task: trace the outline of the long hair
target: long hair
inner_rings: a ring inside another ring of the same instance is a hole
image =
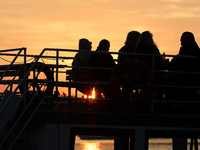
[[[193,33],[186,31],[185,33],[184,31],[181,37],[181,41],[182,47],[180,49],[179,54],[182,55],[194,55],[194,56],[198,54],[199,54],[199,47],[195,40],[195,38],[193,34]],[[186,43],[185,41],[186,39]]]
[[[153,45],[156,45],[153,40],[153,35],[148,31],[144,31],[146,32],[143,32],[140,36],[136,45],[135,52],[136,52],[139,45],[142,45],[146,47],[149,47]]]
[[[137,31],[130,31],[127,35],[126,39],[125,44],[126,45],[130,46],[131,49],[134,49],[136,45],[138,39],[140,35],[141,34]]]
[[[191,42],[195,42],[195,39],[193,33],[186,31],[185,33],[184,31],[181,37],[181,38],[186,37],[187,37],[187,40],[188,38]]]

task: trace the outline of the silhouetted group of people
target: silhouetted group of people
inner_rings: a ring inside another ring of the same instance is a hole
[[[163,70],[192,71],[196,71],[199,66],[199,60],[200,52],[199,47],[195,40],[194,35],[190,32],[184,32],[181,37],[181,46],[179,52],[179,54],[172,59],[171,62],[165,61],[153,39],[153,36],[151,32],[147,31],[140,33],[137,31],[132,31],[127,34],[125,44],[119,51],[118,60],[118,64],[127,59],[139,59],[149,65],[154,72],[155,84],[159,85],[166,84],[166,85],[175,83],[179,81],[181,76],[181,82],[185,82],[186,82],[186,78],[193,78],[192,82],[198,79],[188,74],[184,76],[184,81],[183,80],[183,75],[178,75],[173,74],[167,75],[162,72]],[[101,40],[95,52],[91,52],[92,44],[89,40],[85,39],[80,39],[79,44],[79,50],[84,50],[86,51],[81,51],[76,54],[72,64],[73,67],[81,72],[88,72],[85,74],[90,75],[86,78],[82,80],[89,81],[98,83],[99,81],[110,81],[110,77],[112,70],[116,64],[113,58],[110,53],[105,53],[109,51],[110,43],[109,41],[105,39]],[[108,85],[97,85],[95,86],[98,96],[96,97],[101,97],[102,92],[105,97],[107,93],[110,93]],[[159,88],[155,88],[156,94],[157,99],[162,99],[163,94],[168,94],[170,90],[161,87]],[[124,93],[129,94],[133,90],[128,86],[124,86],[123,89]],[[87,93],[81,88],[77,89],[84,93]],[[77,81],[80,81],[80,78],[77,78]],[[193,94],[196,92],[193,88]],[[193,56],[197,56],[197,58],[191,57]],[[189,57],[182,57],[186,55]],[[85,68],[78,68],[81,66]],[[86,68],[91,66],[93,68]],[[189,94],[190,90],[187,89]],[[175,87],[174,90],[178,90]]]
[[[111,72],[115,65],[116,65],[113,58],[111,54],[105,52],[108,52],[110,47],[110,43],[109,41],[105,39],[101,40],[95,52],[91,52],[91,43],[89,40],[85,39],[80,39],[79,44],[79,50],[85,50],[89,52],[81,51],[76,54],[72,64],[74,70],[78,70],[80,72],[80,76],[85,76],[85,79],[81,79],[78,77],[74,80],[76,81],[93,82],[95,87],[96,95],[97,98],[101,98],[101,95],[104,94],[104,96],[109,95],[110,95],[110,89],[108,85],[106,85],[106,81],[109,84]],[[93,87],[87,85],[82,85],[76,89],[85,94],[90,94],[90,93]],[[90,45],[90,48],[89,46],[84,47],[84,45]],[[85,58],[80,59],[81,56]],[[101,84],[100,82],[105,82]],[[79,67],[83,67],[84,68],[79,68]],[[86,55],[83,54],[86,53]],[[88,72],[89,69],[89,74]]]

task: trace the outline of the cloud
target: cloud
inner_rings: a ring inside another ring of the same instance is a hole
[[[192,1],[178,0],[168,1],[162,0],[162,3],[155,3],[154,7],[148,7],[146,10],[147,13],[146,14],[147,17],[156,18],[167,18],[181,18],[200,17],[200,1]]]
[[[183,2],[185,0],[162,0],[160,1],[167,2]]]
[[[174,13],[170,13],[164,16],[164,17],[169,18],[186,18],[197,17],[197,15],[193,13],[187,12],[172,12]]]
[[[176,2],[175,3],[177,2],[182,3],[186,2],[186,3],[190,2],[191,3],[195,2],[199,2],[199,0],[189,0],[191,1],[185,0],[162,0],[160,1],[167,2],[174,2],[172,3]]]
[[[137,30],[141,32],[147,30],[155,32],[155,37],[161,36],[159,34],[163,35],[168,34],[167,30],[174,33],[180,32],[184,29],[191,28],[194,26],[188,23],[194,24],[194,20],[199,18],[200,10],[200,3],[195,0],[144,0],[140,1],[136,0],[88,0],[53,0],[49,1],[45,0],[9,0],[0,2],[0,14],[1,18],[0,23],[0,38],[1,36],[0,45],[2,47],[6,47],[13,46],[11,47],[27,46],[28,49],[35,48],[41,49],[45,47],[58,47],[77,48],[77,42],[79,38],[86,37],[90,38],[96,45],[103,38],[107,38],[111,40],[111,45],[112,49],[117,49],[124,44],[124,41],[127,33],[132,30]],[[166,38],[174,40],[175,35],[171,35]],[[167,44],[172,45],[174,44],[170,41],[168,44],[165,40],[166,45],[160,47],[167,47]],[[196,21],[194,28],[198,27],[200,24]],[[97,47],[94,44],[94,49]]]

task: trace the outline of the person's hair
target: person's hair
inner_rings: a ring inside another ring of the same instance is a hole
[[[196,44],[195,38],[193,34],[193,33],[186,31],[185,33],[184,31],[181,37],[181,42],[183,39],[187,39],[188,43],[187,41],[187,46],[191,46]],[[185,43],[184,42],[184,44],[185,44]]]
[[[83,38],[79,40],[79,50],[91,50],[92,47],[91,46],[92,42],[91,42],[87,39]]]
[[[156,45],[153,40],[153,36],[152,33],[148,32],[150,31],[146,31],[144,32],[140,35],[140,36],[136,45],[136,47],[135,51],[137,51],[137,48],[140,44],[146,46],[144,47],[149,47],[153,45]]]
[[[138,39],[140,35],[141,34],[137,31],[130,31],[127,35],[126,39],[125,44],[126,45],[130,46],[131,49],[134,49],[136,45]]]
[[[186,31],[185,33],[184,31],[181,37],[182,39],[183,36],[187,36],[188,39],[191,39],[189,40],[194,42],[195,40],[193,33]]]
[[[199,47],[195,40],[195,38],[193,34],[193,33],[186,31],[187,32],[183,32],[181,38],[181,43],[182,47],[180,48],[179,53],[181,55],[194,55],[194,56],[199,54]],[[185,44],[185,40],[182,39],[187,39],[186,42]]]
[[[108,51],[110,46],[110,42],[108,40],[104,39],[99,42],[99,46],[97,47],[97,51]],[[108,48],[108,49],[107,50],[107,48]]]

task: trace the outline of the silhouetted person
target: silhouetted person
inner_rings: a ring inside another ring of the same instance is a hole
[[[83,38],[79,40],[79,50],[86,50],[85,52],[81,51],[76,54],[72,63],[74,73],[75,71],[77,75],[74,75],[74,81],[86,82],[90,81],[90,70],[83,67],[88,67],[88,61],[91,54],[91,50],[92,46],[91,47],[92,42],[91,42],[87,39]],[[81,92],[85,94],[90,94],[89,92],[93,91],[92,90],[92,88],[87,85],[81,84],[83,85],[77,85],[77,89]]]
[[[136,58],[141,60],[148,64],[151,68],[154,67],[155,70],[161,70],[165,69],[166,66],[163,60],[159,50],[154,42],[153,37],[153,35],[148,31],[146,31],[142,33],[139,38],[137,44],[135,51],[135,53],[148,54],[146,55],[139,55],[135,56]],[[150,55],[154,54],[153,55],[155,54],[160,56],[155,56],[154,61],[154,66],[151,65],[153,65],[153,56]]]
[[[126,39],[125,44],[119,51],[119,53],[130,53],[128,54],[119,54],[118,57],[118,64],[124,60],[127,59],[134,58],[134,56],[130,54],[133,54],[136,46],[137,41],[140,35],[141,34],[137,31],[130,31],[127,35]],[[128,84],[124,84],[122,90],[124,94],[129,95],[131,93],[132,89],[130,85]],[[126,80],[127,77],[126,76],[124,80]]]
[[[88,60],[91,54],[90,52],[78,52],[75,56],[73,62],[72,61],[72,66],[87,66],[88,64]],[[92,45],[91,47],[92,42],[91,42],[87,39],[83,38],[79,40],[79,50],[84,50],[91,51]]]
[[[120,54],[121,52],[125,52],[131,54],[134,52],[137,41],[140,35],[141,34],[137,31],[132,31],[128,33],[126,38],[125,45],[119,50]],[[118,64],[125,59],[133,58],[133,55],[129,55],[119,54],[118,57]]]
[[[166,68],[165,62],[163,60],[159,50],[154,42],[152,34],[148,31],[144,31],[140,36],[137,43],[135,51],[136,55],[137,53],[144,54],[148,54],[146,55],[137,55],[134,57],[143,61],[147,64],[153,69],[154,67],[154,70],[161,70],[161,71]],[[162,73],[156,72],[154,74],[155,83],[158,84],[163,84],[164,80]],[[161,99],[164,91],[164,89],[160,88],[159,88],[157,89],[156,90],[156,99]],[[159,55],[153,57],[154,54]],[[159,91],[157,90],[159,89]]]
[[[181,48],[180,46],[179,54],[173,58],[170,64],[173,66],[171,69],[177,71],[179,71],[190,72],[190,73],[183,73],[177,74],[176,72],[174,79],[171,80],[175,82],[174,83],[175,85],[190,86],[199,86],[200,83],[198,75],[194,73],[193,75],[191,72],[193,72],[199,71],[199,64],[200,62],[198,57],[199,57],[200,52],[199,47],[195,40],[193,33],[189,32],[184,32],[181,37],[180,39],[181,43]],[[175,94],[177,99],[181,99],[185,98],[189,100],[194,100],[199,98],[199,96],[196,91],[198,89],[194,88],[176,88],[176,92]],[[197,58],[190,58],[185,56],[197,56]],[[180,57],[180,56],[184,56],[185,57]]]
[[[111,54],[109,53],[102,53],[104,52],[108,52],[110,47],[110,43],[108,40],[104,39],[100,41],[99,45],[96,51],[98,52],[93,52],[90,57],[89,60],[89,65],[90,67],[107,68],[113,68],[115,65],[115,63]],[[110,81],[111,71],[113,70],[105,69],[91,69],[91,79],[93,82],[97,82]],[[106,96],[107,93],[110,87],[111,86],[105,85],[98,85],[98,83],[95,87],[96,92],[97,96],[97,97],[101,97],[101,93],[102,93]],[[99,52],[101,53],[98,53]]]
[[[171,62],[175,65],[182,67],[183,69],[187,67],[187,69],[189,69],[188,67],[194,66],[198,66],[198,59],[191,58],[177,57],[180,56],[199,56],[200,52],[199,47],[196,42],[194,37],[193,33],[189,32],[184,32],[181,37],[180,42],[181,40],[181,46],[179,52],[179,54],[174,58],[173,58]]]

